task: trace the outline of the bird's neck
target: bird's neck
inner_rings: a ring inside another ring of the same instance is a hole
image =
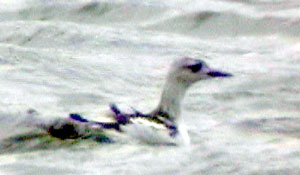
[[[161,96],[160,102],[158,106],[155,111],[151,112],[155,114],[160,113],[162,113],[168,116],[171,120],[175,120],[180,116],[181,108],[181,102],[183,101],[187,88],[188,90],[188,85],[181,82],[179,82],[175,79],[168,79],[168,80],[165,85]]]

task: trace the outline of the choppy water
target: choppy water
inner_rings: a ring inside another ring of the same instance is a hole
[[[167,71],[171,62],[182,56],[189,56],[204,59],[212,66],[234,73],[234,77],[230,79],[205,81],[193,86],[185,99],[182,116],[189,127],[191,146],[156,146],[131,142],[126,143],[102,144],[90,141],[74,142],[62,142],[42,135],[37,142],[16,142],[6,149],[2,148],[0,158],[0,173],[6,174],[173,174],[299,174],[300,147],[300,83],[300,38],[300,2],[291,0],[205,0],[197,2],[191,1],[143,1],[125,0],[121,1],[49,0],[2,0],[0,4],[0,134],[1,144],[7,144],[5,139],[20,134],[26,134],[29,129],[24,122],[26,110],[32,108],[39,111],[41,119],[46,121],[54,117],[65,117],[71,112],[77,112],[90,117],[107,108],[107,103],[114,102],[121,105],[125,104],[144,111],[149,111],[157,104]]]

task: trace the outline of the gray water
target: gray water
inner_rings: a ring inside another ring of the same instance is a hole
[[[0,144],[9,145],[0,151],[0,174],[144,174],[198,174],[214,175],[219,174],[271,174],[300,174],[300,99],[300,38],[300,2],[292,0],[219,0],[185,1],[125,0],[111,1],[59,0],[1,0],[0,8]],[[166,146],[150,145],[136,142],[105,144],[89,141],[62,141],[44,136],[33,142],[22,141],[6,144],[8,138],[27,133],[33,129],[27,126],[37,121],[28,120],[25,114],[28,109],[37,109],[41,121],[46,121],[54,117],[65,117],[71,112],[76,112],[91,118],[107,108],[109,103],[131,106],[139,110],[147,112],[154,108],[158,101],[170,63],[184,55],[205,60],[210,65],[234,74],[233,78],[211,80],[200,82],[190,89],[184,101],[182,115],[188,128],[192,143],[188,146]]]

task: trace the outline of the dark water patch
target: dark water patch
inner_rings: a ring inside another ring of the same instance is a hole
[[[201,12],[194,14],[193,19],[194,17],[195,25],[191,27],[193,28],[197,28],[200,27],[201,24],[213,17],[221,15],[219,13],[208,11],[203,11],[205,12]]]
[[[149,3],[137,2],[110,2],[92,1],[94,2],[76,3],[66,3],[62,2],[50,3],[39,3],[39,4],[27,7],[15,12],[3,12],[0,17],[0,21],[6,21],[20,19],[18,20],[35,21],[72,21],[78,23],[89,23],[93,24],[114,23],[125,23],[130,22],[135,23],[144,22],[157,16],[163,13],[166,8],[162,6]],[[8,18],[1,18],[2,15]]]
[[[0,154],[18,152],[25,152],[43,150],[54,150],[64,148],[69,148],[81,144],[88,142],[93,142],[105,144],[114,142],[100,131],[92,130],[85,128],[80,127],[71,123],[53,122],[55,123],[48,123],[48,126],[43,129],[36,129],[26,133],[16,135],[6,138],[0,140]]]
[[[46,133],[41,131],[34,131],[36,132],[31,132],[17,135],[4,139],[0,140],[0,154],[6,153],[17,152],[24,152],[40,150],[51,149],[56,149],[64,147],[69,147],[79,142],[77,141],[79,140],[74,140],[62,141],[53,137]]]
[[[73,20],[78,21],[86,19],[86,21],[92,17],[98,17],[111,10],[118,7],[117,3],[96,2],[82,3],[67,3],[60,1],[61,2],[49,3],[39,3],[29,6],[18,11],[3,12],[1,16],[6,16],[6,18],[0,18],[1,21],[6,21],[16,19],[26,20],[45,21],[58,20],[67,21],[71,21]],[[79,14],[82,13],[86,15],[85,18]],[[96,22],[98,20],[93,18]]]
[[[112,3],[105,3],[95,2],[91,2],[86,4],[85,4],[80,7],[76,11],[80,13],[84,13],[88,15],[89,16],[94,15],[92,16],[97,16],[99,17],[112,10],[118,7]]]
[[[249,120],[245,120],[240,122],[235,125],[239,128],[244,129],[251,131],[253,131],[259,133],[265,133],[269,134],[282,135],[292,137],[300,138],[300,117],[279,117],[277,118],[265,118]]]
[[[91,2],[91,3],[83,5],[84,6],[80,8],[80,11],[92,11],[96,9],[98,9],[96,8],[100,5],[99,4],[98,2]]]
[[[262,35],[281,34],[293,36],[298,36],[299,32],[300,24],[300,19],[294,19],[292,23],[289,18],[267,16],[261,17],[256,17],[246,16],[230,12],[219,12],[203,11],[205,12],[192,13],[184,14],[160,21],[155,24],[149,25],[146,27],[147,29],[181,33],[209,38],[224,36],[240,36],[247,35],[251,36]]]
[[[215,12],[205,11],[207,12],[202,12],[185,14],[173,17],[170,18],[163,21],[159,21],[158,23],[151,25],[150,24],[147,28],[151,29],[155,29],[171,31],[182,32],[189,32],[198,28],[201,26],[210,19],[212,19],[212,18],[220,15],[219,13]]]
[[[80,124],[69,120],[67,116],[64,118],[52,117],[52,119],[47,119],[43,118],[40,114],[33,109],[29,109],[26,114],[1,114],[0,120],[2,132],[0,129],[1,134],[0,143],[0,154],[15,152],[24,152],[42,150],[54,150],[62,148],[67,148],[86,143],[113,143],[112,139],[111,139],[105,134],[101,128],[98,129],[93,127],[93,126]]]

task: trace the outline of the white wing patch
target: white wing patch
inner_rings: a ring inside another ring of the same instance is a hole
[[[169,135],[169,130],[163,125],[140,118],[135,118],[137,119],[132,120],[132,124],[124,125],[121,127],[124,132],[132,138],[144,143],[151,144],[174,144],[174,139],[172,139]]]

